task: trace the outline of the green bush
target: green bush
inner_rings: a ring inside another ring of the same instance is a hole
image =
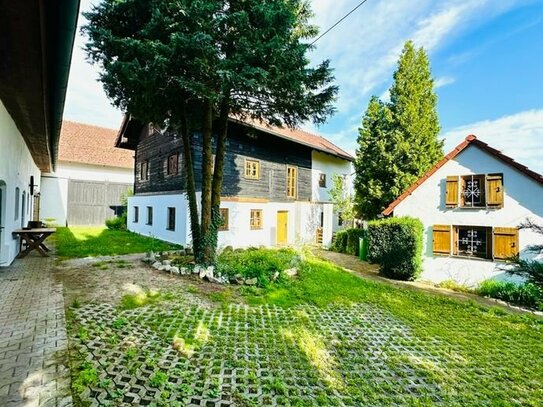
[[[240,249],[223,251],[218,257],[216,267],[218,272],[231,278],[240,275],[245,278],[257,278],[257,286],[264,287],[270,283],[275,273],[293,267],[298,266],[300,262],[300,258],[294,250],[290,249],[249,248],[247,249]]]
[[[341,253],[345,253],[346,251],[347,240],[348,238],[347,230],[340,230],[335,233],[335,235],[334,240],[330,248],[333,251]]]
[[[127,228],[127,212],[122,212],[124,213],[120,216],[108,219],[105,222],[106,227],[111,230],[126,230]]]
[[[346,244],[345,253],[348,254],[358,256],[359,254],[359,249],[360,245],[359,243],[359,239],[365,236],[365,230],[356,228],[346,229],[347,235],[347,240]]]
[[[543,310],[543,293],[539,287],[532,283],[527,283],[521,284],[512,282],[508,282],[493,280],[484,280],[476,290],[479,295],[485,296],[502,300],[510,303],[537,309]]]
[[[369,222],[367,234],[368,242],[368,261],[379,264],[381,273],[388,277],[401,280],[415,280],[421,272],[422,257],[423,225],[419,219],[407,217],[401,217],[399,218],[390,218],[379,220]]]

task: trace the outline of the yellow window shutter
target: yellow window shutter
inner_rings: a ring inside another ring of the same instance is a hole
[[[518,228],[502,227],[496,227],[493,232],[494,236],[494,258],[501,260],[506,260],[514,256],[518,255],[519,238],[518,233]]]
[[[451,254],[451,225],[433,225],[433,253],[438,254]]]
[[[503,177],[500,173],[495,175],[487,175],[487,205],[491,206],[502,207],[504,198],[503,185]]]
[[[459,186],[459,176],[447,176],[446,183],[446,195],[445,202],[447,207],[454,207],[458,206]]]

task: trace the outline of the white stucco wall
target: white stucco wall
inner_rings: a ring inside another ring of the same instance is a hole
[[[352,190],[352,178],[351,174],[353,173],[352,163],[346,160],[326,154],[315,151],[312,151],[312,201],[321,202],[329,202],[330,200],[329,192],[333,185],[333,174],[346,175],[347,186],[351,192]],[[326,174],[326,188],[319,187],[319,177],[321,173]]]
[[[2,192],[0,215],[0,224],[5,228],[0,230],[0,266],[8,266],[17,255],[19,246],[18,239],[13,238],[12,231],[21,227],[23,219],[22,208],[22,196],[24,191],[25,196],[24,223],[32,219],[32,201],[28,204],[30,195],[29,186],[30,176],[34,176],[35,182],[39,181],[40,173],[20,133],[8,112],[0,100],[0,188]],[[18,210],[19,214],[18,219],[15,219],[16,188],[19,188]]]
[[[42,198],[41,200],[40,219],[55,219],[55,224],[61,225],[65,225],[67,221],[68,185],[70,179],[88,181],[99,181],[115,183],[122,183],[133,184],[134,180],[134,173],[133,169],[76,163],[62,161],[57,164],[57,170],[53,173],[42,173],[40,190]]]
[[[332,236],[332,204],[314,204],[307,202],[288,203],[272,202],[238,202],[225,200],[221,204],[221,208],[229,208],[229,231],[219,231],[218,247],[230,246],[237,247],[260,246],[276,246],[277,222],[277,212],[285,210],[288,214],[287,244],[315,243],[315,229],[320,221],[320,212],[325,211],[324,224],[323,244],[329,244]],[[188,203],[184,194],[165,194],[161,195],[138,195],[129,198],[128,213],[128,229],[144,235],[153,236],[159,239],[184,245],[190,243],[190,223],[188,211]],[[263,229],[251,230],[250,225],[250,209],[261,209],[263,216]],[[176,207],[176,231],[170,231],[166,229],[168,207]],[[147,225],[147,206],[153,207],[153,225]],[[139,206],[139,222],[134,222],[134,206]]]
[[[394,216],[411,216],[421,219],[424,225],[424,258],[422,279],[438,282],[451,278],[463,284],[474,285],[488,278],[505,279],[510,278],[503,269],[504,263],[485,260],[450,257],[434,256],[432,252],[432,225],[437,224],[506,227],[517,227],[525,218],[530,218],[539,224],[543,224],[543,186],[507,164],[477,147],[472,145],[439,169],[394,209]],[[482,209],[446,208],[444,199],[446,177],[454,175],[487,174],[490,173],[503,173],[504,191],[504,204],[502,209]],[[536,258],[537,254],[526,251],[526,246],[540,242],[541,237],[531,231],[521,230],[519,234],[519,250],[522,258]]]

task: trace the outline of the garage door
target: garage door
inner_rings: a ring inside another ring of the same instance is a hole
[[[120,209],[120,199],[122,194],[133,186],[130,184],[112,183],[76,180],[70,180],[68,187],[68,200],[67,217],[68,225],[104,225],[105,220],[114,216]]]

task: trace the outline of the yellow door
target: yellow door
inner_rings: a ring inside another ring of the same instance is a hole
[[[277,211],[277,231],[276,242],[278,245],[282,245],[287,244],[287,240],[288,218],[288,211]]]

